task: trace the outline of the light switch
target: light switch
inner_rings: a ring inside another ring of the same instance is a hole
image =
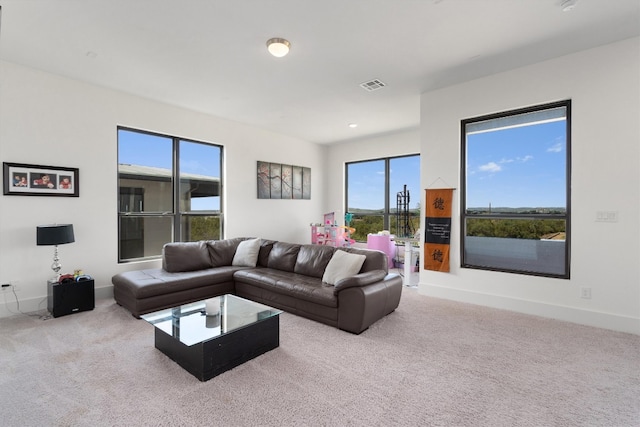
[[[618,211],[597,211],[596,214],[596,222],[606,222],[613,223],[618,222]]]

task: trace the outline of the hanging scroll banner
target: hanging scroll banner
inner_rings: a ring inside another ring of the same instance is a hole
[[[445,272],[450,272],[449,260],[450,248],[451,218],[451,209],[453,189],[450,188],[446,189],[426,189],[425,243],[424,266],[425,270],[431,270]]]

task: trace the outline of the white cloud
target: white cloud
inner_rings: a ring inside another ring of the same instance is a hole
[[[561,152],[563,149],[563,144],[561,143],[557,143],[547,149],[547,152],[551,152],[556,153]]]
[[[516,157],[515,159],[511,158],[503,158],[497,163],[502,164],[506,164],[516,162],[523,163],[533,159],[534,157],[531,155],[526,155],[523,157]]]
[[[500,166],[494,162],[490,162],[488,163],[480,166],[478,170],[485,172],[498,172],[502,170],[501,166]]]

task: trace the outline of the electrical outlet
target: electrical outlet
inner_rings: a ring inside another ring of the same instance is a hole
[[[580,297],[584,299],[591,299],[591,288],[587,287],[582,287],[580,290]]]

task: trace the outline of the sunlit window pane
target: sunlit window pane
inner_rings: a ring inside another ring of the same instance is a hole
[[[466,218],[466,234],[464,246],[465,260],[468,264],[481,267],[560,275],[564,274],[566,254],[566,220],[560,219],[498,219]]]
[[[181,218],[181,234],[183,237],[183,241],[217,240],[221,240],[220,229],[220,216],[189,216],[183,215]]]
[[[390,158],[389,174],[390,188],[389,186],[390,213],[396,215],[390,219],[390,228],[391,234],[401,237],[413,237],[419,229],[420,221],[419,215],[420,189],[420,156]]]
[[[144,258],[158,255],[162,253],[162,248],[165,243],[172,241],[172,216],[135,216],[133,217],[125,216],[120,218],[119,231],[119,257],[121,260],[128,259]]]
[[[171,138],[119,129],[118,134],[118,169],[119,187],[121,191],[120,212],[142,212],[153,213],[173,211],[172,154],[172,142]],[[127,192],[133,196],[127,199]]]
[[[367,242],[367,234],[375,234],[384,229],[384,216],[380,215],[354,215],[351,222],[351,227],[355,228],[356,232],[351,235],[351,238],[357,241],[362,241]]]
[[[462,140],[465,166],[463,170],[464,197],[462,205],[463,230],[462,237],[462,267],[479,268],[569,278],[569,265],[570,219],[568,215],[569,192],[570,136],[570,101],[463,121],[465,132]]]
[[[207,211],[220,211],[220,163],[221,148],[213,145],[192,142],[182,140],[180,144],[180,212]]]
[[[368,233],[374,234],[384,230],[391,230],[391,234],[401,237],[412,237],[419,230],[420,218],[420,155],[415,155],[405,156],[355,162],[346,164],[346,175],[347,211],[354,215],[351,226],[357,229],[352,237],[358,242],[366,242]]]
[[[148,258],[157,258],[161,256],[164,244],[171,242],[220,239],[222,235],[221,188],[222,147],[212,144],[183,140],[179,138],[122,128],[118,128],[118,167],[119,197],[118,201],[119,235],[119,262]],[[200,213],[205,215],[189,215],[192,213]]]
[[[385,205],[385,164],[384,160],[351,163],[347,164],[348,184],[347,182],[348,200],[348,211],[355,214],[364,212],[368,213],[383,212]]]

